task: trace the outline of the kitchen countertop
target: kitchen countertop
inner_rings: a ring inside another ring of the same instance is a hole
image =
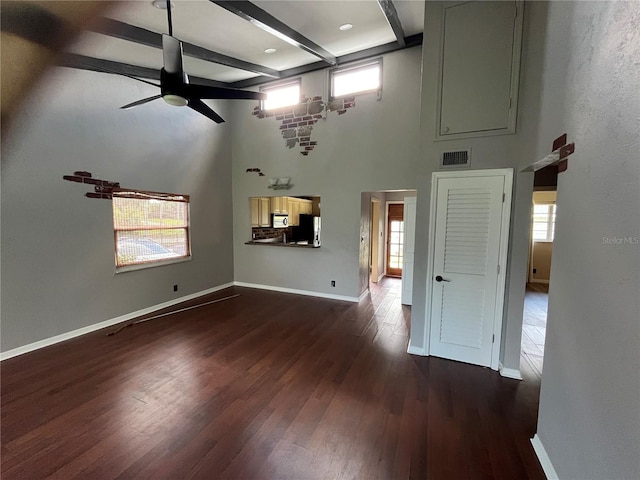
[[[282,247],[305,248],[319,248],[321,247],[316,247],[312,244],[299,244],[296,242],[289,242],[285,243],[281,241],[268,241],[253,240],[244,243],[247,245],[256,245],[269,246]]]

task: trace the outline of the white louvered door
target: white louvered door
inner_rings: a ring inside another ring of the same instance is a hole
[[[484,366],[491,366],[494,350],[500,346],[495,341],[496,316],[502,312],[503,284],[499,295],[498,267],[500,260],[503,229],[508,229],[508,217],[503,227],[503,194],[505,190],[505,175],[489,175],[458,178],[437,178],[436,193],[433,271],[431,298],[431,319],[430,354],[437,356]]]

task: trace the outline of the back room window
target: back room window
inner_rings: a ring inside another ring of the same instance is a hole
[[[191,257],[189,237],[189,196],[128,190],[113,191],[113,217],[116,271],[124,271],[186,260]]]
[[[556,204],[534,204],[533,213],[533,241],[553,242],[554,238],[556,209]]]
[[[269,110],[299,104],[301,97],[301,93],[300,78],[294,81],[261,88],[260,91],[267,94],[267,99],[262,101],[261,102],[261,110]]]
[[[335,98],[362,93],[377,92],[380,96],[382,89],[382,60],[378,59],[366,63],[348,67],[341,67],[330,71],[330,98]]]

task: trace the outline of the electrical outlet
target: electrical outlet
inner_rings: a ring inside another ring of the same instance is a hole
[[[176,292],[178,291],[178,286],[176,283],[173,287],[173,291]]]
[[[335,287],[335,282],[336,284],[335,280],[332,280],[331,282],[331,286],[334,287]]]

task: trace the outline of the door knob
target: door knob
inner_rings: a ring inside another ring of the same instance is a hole
[[[450,280],[445,279],[441,276],[439,275],[435,277],[435,280],[438,282],[450,282]]]

